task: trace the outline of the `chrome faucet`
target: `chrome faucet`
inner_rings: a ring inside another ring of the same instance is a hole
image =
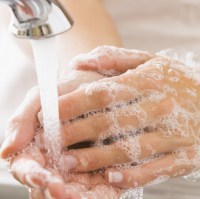
[[[58,0],[0,0],[0,2],[6,3],[11,7],[13,15],[12,20],[10,26],[10,30],[15,36],[20,38],[37,39],[42,39],[54,36],[65,32],[70,29],[73,25],[73,20],[65,9]]]

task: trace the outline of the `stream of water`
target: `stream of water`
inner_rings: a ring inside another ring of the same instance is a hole
[[[32,40],[31,42],[34,54],[35,61],[38,80],[40,91],[41,104],[43,117],[43,124],[45,137],[47,141],[47,149],[51,157],[52,162],[56,162],[60,154],[61,150],[60,145],[61,141],[59,131],[60,133],[60,125],[58,105],[57,79],[57,75],[56,42],[56,37],[42,40]]]

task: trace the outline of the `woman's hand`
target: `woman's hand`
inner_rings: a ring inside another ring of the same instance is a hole
[[[60,117],[63,122],[67,121],[71,118],[78,118],[70,123],[66,122],[63,131],[63,145],[65,147],[88,140],[94,142],[94,146],[89,148],[68,151],[65,156],[67,165],[71,162],[77,162],[71,170],[78,172],[84,172],[93,171],[102,168],[106,168],[106,177],[109,182],[116,186],[123,188],[128,188],[140,186],[150,183],[155,180],[161,181],[173,177],[186,175],[198,168],[200,163],[199,144],[200,110],[199,99],[200,101],[200,92],[199,85],[192,79],[183,72],[182,67],[185,71],[188,67],[179,62],[163,57],[156,57],[142,65],[138,68],[118,76],[101,80],[95,83],[86,85],[60,100]],[[90,66],[90,60],[82,60],[79,64],[79,59],[73,62],[78,64],[78,68],[86,68],[98,70],[94,60],[91,68]],[[68,109],[63,107],[71,107],[72,103],[74,108]],[[119,65],[118,71],[123,70]]]
[[[42,187],[42,191],[33,189],[31,192],[32,198],[37,195],[36,199],[44,195],[44,190],[46,190],[56,197],[61,198],[66,194],[67,185],[64,184],[65,179],[63,176],[49,168],[46,168],[45,161],[45,156],[35,144],[35,140],[33,140],[36,131],[40,126],[37,115],[40,109],[39,94],[38,89],[32,89],[27,95],[24,101],[9,122],[7,130],[7,138],[1,149],[1,158],[8,158],[12,154],[18,152],[17,157],[11,158],[12,160],[11,169],[15,178],[19,180],[21,183],[37,189]],[[87,83],[103,78],[104,77],[96,73],[89,73],[79,71],[81,72],[73,72],[69,78],[70,79],[65,79],[58,85],[60,98],[78,88],[82,82]],[[101,176],[97,178],[98,180],[98,184],[92,183],[91,176],[86,174],[82,179],[81,183],[89,181],[84,179],[90,179],[90,187],[89,183],[83,192],[79,191],[80,195],[91,196],[102,197],[103,192],[106,191],[107,195],[105,198],[113,194],[118,197],[120,190],[114,189],[110,186],[105,184],[105,180]],[[130,51],[128,56],[126,58],[127,63],[132,63],[128,67],[133,68],[151,58],[152,56],[145,52],[140,52],[141,57],[138,57],[138,51]],[[118,55],[113,54],[113,61],[115,66]],[[72,179],[77,183],[77,187],[79,187],[79,180]],[[72,190],[66,195],[74,194]],[[122,53],[124,51],[128,52],[128,50],[121,49]],[[76,179],[79,179],[81,175],[77,175]],[[69,163],[65,168],[71,167]],[[123,66],[123,68],[126,64],[125,61]],[[112,62],[107,63],[112,65]],[[136,58],[135,61],[131,59]],[[63,124],[64,129],[65,124]],[[102,192],[102,194],[98,194]]]
[[[65,182],[66,178],[60,172],[55,170],[51,168],[47,164],[47,159],[46,152],[36,143],[36,139],[42,135],[43,131],[42,129],[39,129],[40,125],[37,116],[40,109],[39,92],[38,88],[33,88],[27,95],[24,101],[15,113],[11,119],[8,124],[7,132],[7,138],[3,145],[1,149],[2,153],[1,154],[5,159],[9,154],[19,152],[13,156],[8,157],[11,164],[11,170],[15,178],[20,182],[32,188],[34,195],[44,195],[50,193],[56,198],[65,198],[75,194],[72,190],[69,194],[68,186],[73,186],[69,184],[66,185]],[[75,89],[76,89],[83,83],[95,81],[104,77],[94,72],[73,71],[69,76],[69,77],[61,80],[58,85],[59,95],[63,95],[69,93]],[[78,180],[73,179],[75,183],[74,187],[74,191],[76,191],[76,187],[79,187],[79,179],[75,178]],[[95,187],[95,191],[99,187],[95,185],[97,184],[91,182],[91,186]],[[85,188],[85,194],[87,194],[86,190],[90,188],[88,184]],[[82,178],[82,182],[86,179],[86,175]],[[98,178],[98,183],[100,182],[100,178]],[[92,188],[89,192],[93,192]],[[107,189],[111,189],[108,186]],[[87,178],[90,176],[88,174]],[[37,132],[37,135],[34,133]],[[41,189],[39,192],[39,188]],[[66,168],[67,171],[67,165]],[[104,182],[105,185],[105,179]]]
[[[30,188],[30,198],[35,199],[42,199],[48,197],[49,195],[54,198],[64,199],[69,198],[84,198],[82,197],[101,199],[102,197],[115,199],[119,198],[120,190],[116,188],[114,188],[106,182],[100,174],[78,174],[74,175],[68,173],[68,168],[71,165],[65,165],[65,171],[60,171],[56,170],[50,165],[48,165],[48,157],[44,148],[41,148],[41,141],[37,144],[38,137],[41,138],[43,134],[43,129],[35,130],[40,126],[37,116],[40,104],[39,102],[39,93],[37,88],[30,91],[21,107],[16,111],[15,116],[10,120],[9,129],[14,130],[18,133],[16,139],[10,146],[6,152],[10,153],[10,150],[15,150],[23,145],[29,144],[13,156],[9,156],[9,160],[11,161],[11,171],[14,177],[21,183],[28,186]],[[59,95],[63,95],[71,92],[83,83],[96,81],[104,77],[97,73],[91,72],[75,71],[71,73],[69,78],[62,79],[58,85]],[[30,143],[28,143],[31,136],[33,130],[34,137]],[[30,122],[37,122],[34,129]],[[5,148],[5,142],[2,148],[2,152]],[[24,131],[29,135],[23,136]],[[37,131],[37,135],[35,135],[35,131]],[[67,77],[64,74],[63,77]],[[34,118],[34,120],[30,119]]]

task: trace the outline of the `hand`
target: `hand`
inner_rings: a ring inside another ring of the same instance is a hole
[[[156,57],[135,70],[131,70],[124,74],[114,77],[100,80],[94,84],[90,84],[77,90],[72,95],[64,97],[60,102],[60,110],[62,121],[82,115],[81,119],[65,126],[65,134],[63,135],[64,145],[69,146],[73,144],[90,140],[94,142],[94,147],[84,149],[72,150],[68,152],[70,158],[74,157],[77,164],[72,170],[79,172],[87,172],[106,167],[106,178],[112,184],[121,188],[130,188],[147,184],[155,180],[165,180],[171,177],[187,175],[194,170],[199,168],[199,124],[200,108],[198,103],[200,98],[199,91],[199,85],[182,71],[181,68],[188,68],[184,64],[164,57]],[[77,69],[95,70],[100,71],[98,67],[105,67],[108,65],[96,62],[96,53],[88,54],[88,59],[78,58],[73,61],[74,65]],[[76,109],[65,110],[64,107],[70,104],[72,102]],[[119,65],[117,70],[122,72],[125,68]],[[115,68],[109,67],[109,71],[113,71]]]
[[[37,117],[41,107],[40,102],[39,96],[39,92],[38,88],[32,88],[28,93],[24,101],[17,110],[12,117],[8,122],[6,130],[6,139],[3,144],[0,151],[0,157],[4,159],[8,157],[8,156],[21,150],[31,142],[35,134],[36,129],[40,128],[40,124]],[[104,47],[99,47],[92,51],[90,59],[92,59],[88,65],[84,64],[79,67],[79,63],[83,63],[83,59],[82,56],[75,58],[71,63],[72,68],[76,65],[78,69],[89,70],[93,70],[98,72],[96,66],[102,67],[104,72],[109,71],[109,72],[114,71],[114,73],[125,72],[129,69],[134,69],[139,65],[145,62],[153,57],[150,53],[136,50],[129,50],[121,48],[112,47],[106,46],[102,46]],[[75,72],[70,75],[67,73],[62,74],[61,78],[61,82],[58,86],[58,90],[60,98],[59,99],[75,90],[83,83],[88,83],[105,77],[95,73],[87,73],[79,71],[79,73]],[[104,53],[103,57],[98,55],[102,53],[100,52]],[[94,61],[94,65],[92,64],[92,60]],[[105,56],[108,54],[109,58]],[[84,60],[87,61],[87,58]],[[94,68],[90,67],[94,66]]]
[[[40,109],[39,96],[39,92],[37,88],[33,88],[27,95],[24,101],[10,121],[7,130],[7,139],[1,149],[1,154],[4,158],[12,152],[19,152],[14,157],[10,156],[11,164],[11,170],[14,176],[19,182],[37,190],[38,191],[34,190],[33,192],[44,196],[44,192],[49,192],[56,198],[65,198],[71,194],[67,192],[67,186],[65,186],[65,178],[57,171],[47,167],[46,160],[47,160],[46,153],[41,151],[39,147],[36,145],[35,140],[42,132],[42,130],[35,136],[36,129],[38,129],[40,125],[38,120],[37,115]],[[71,73],[70,78],[66,78],[61,81],[58,85],[59,95],[63,95],[70,92],[79,87],[81,83],[86,82],[91,82],[103,78],[102,76],[96,73],[92,72],[77,72],[75,71]],[[95,184],[91,182],[91,187],[92,185],[96,188],[93,191],[91,188],[90,192],[94,192],[99,189]],[[88,185],[85,189],[86,194],[87,194],[86,190],[90,188]],[[42,189],[44,191],[39,191],[38,188]],[[78,186],[79,181],[76,180]],[[76,190],[76,186],[74,186],[74,190]],[[35,137],[33,140],[33,135]],[[28,143],[29,145],[25,147]],[[109,186],[106,188],[109,189]]]
[[[37,118],[37,114],[40,109],[38,90],[34,88],[27,96],[24,102],[20,107],[13,117],[10,121],[8,127],[7,135],[7,139],[1,149],[1,156],[4,158],[8,157],[11,154],[24,148],[33,138],[35,134],[35,129],[39,128],[39,122]],[[13,161],[12,168],[13,173],[16,178],[22,183],[32,187],[38,188],[38,186],[49,187],[51,189],[48,191],[52,192],[51,187],[53,186],[50,184],[55,184],[54,180],[59,181],[58,187],[63,187],[62,177],[58,175],[56,177],[50,172],[43,168],[45,165],[45,161],[43,155],[37,147],[30,149],[30,148],[24,153],[20,155]],[[80,75],[73,80],[66,81],[59,85],[60,96],[69,92],[70,92],[76,88],[83,82],[88,82],[96,80],[102,78],[99,74],[93,77],[85,73],[86,74]],[[150,56],[144,56],[144,55],[148,53],[143,53],[143,58],[137,58],[131,67],[136,67],[136,63],[142,63],[146,60],[150,58]],[[137,51],[130,51],[130,57],[126,57],[127,60],[132,59]],[[90,190],[89,194],[91,195],[91,192],[95,192],[99,190],[97,185],[96,187]],[[47,182],[47,181],[49,175],[54,178],[53,182]],[[43,195],[43,192],[34,190],[33,193],[36,194]],[[23,171],[21,169],[22,164],[26,164],[27,168]],[[33,172],[33,167],[37,167],[38,172]],[[102,185],[107,189],[109,189],[109,186]],[[115,61],[117,57],[113,57],[113,61]],[[110,194],[116,193],[110,190]],[[60,193],[56,193],[60,197]],[[47,176],[43,177],[45,173]],[[104,190],[100,185],[102,191]],[[62,192],[64,194],[64,188]]]

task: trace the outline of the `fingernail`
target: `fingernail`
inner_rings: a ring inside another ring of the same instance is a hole
[[[64,156],[63,159],[63,163],[66,170],[70,170],[75,168],[76,167],[78,163],[77,159],[73,156],[71,155],[66,155],[68,156]]]
[[[117,183],[122,182],[123,178],[123,174],[120,172],[109,172],[108,175],[108,179],[110,183]]]
[[[11,145],[12,145],[14,140],[15,140],[16,134],[12,134],[10,135],[9,135],[3,143],[0,150],[0,157],[5,158],[6,158],[6,154],[7,156],[6,151]]]

